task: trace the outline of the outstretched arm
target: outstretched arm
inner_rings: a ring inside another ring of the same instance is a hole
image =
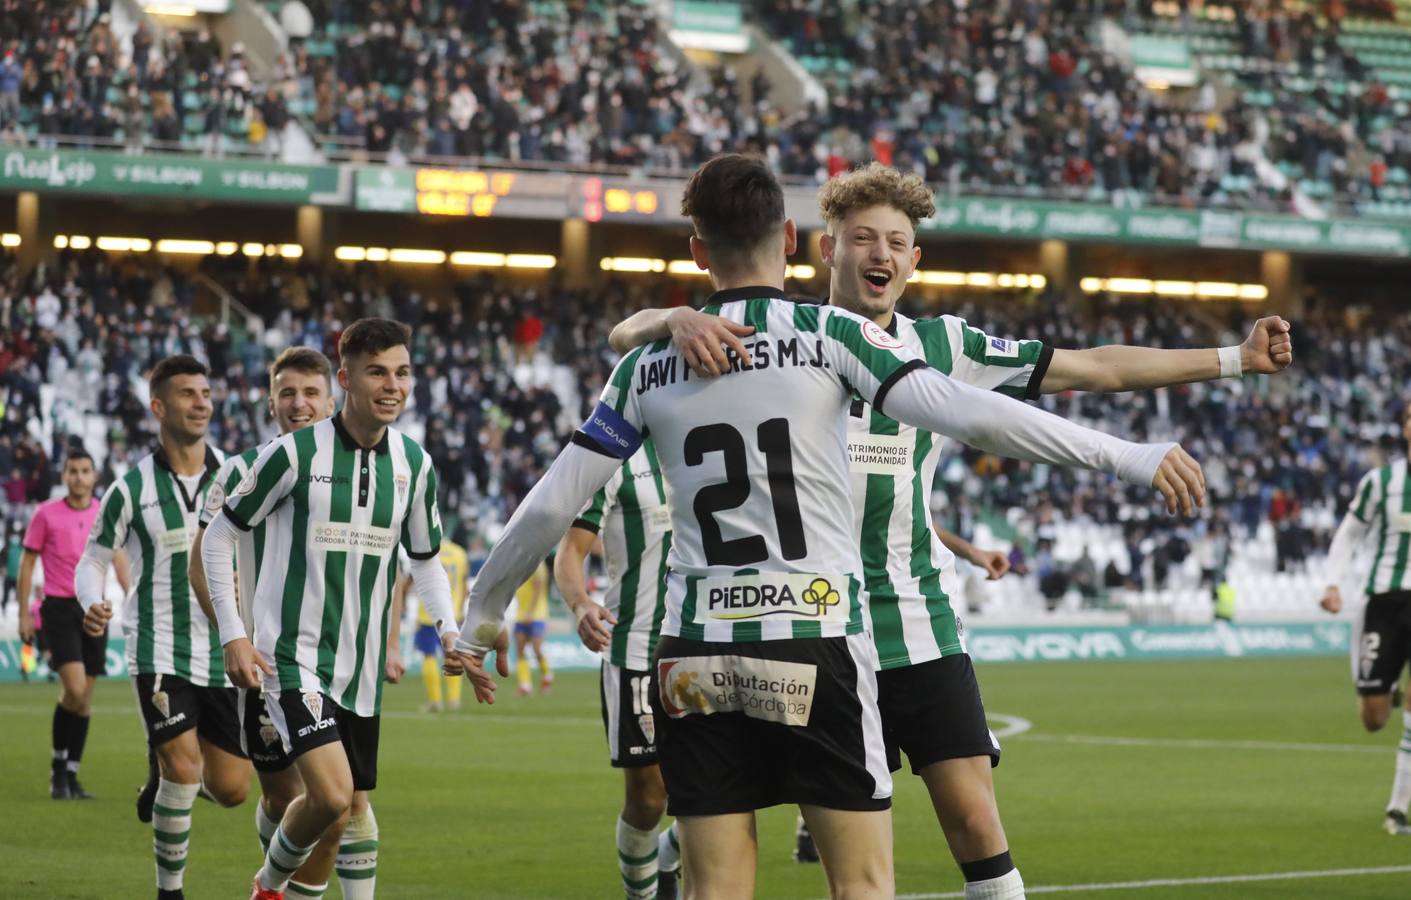
[[[1287,368],[1293,362],[1289,323],[1277,315],[1259,319],[1244,342],[1230,347],[1181,350],[1171,350],[1115,345],[1082,350],[1055,350],[1039,390],[1045,394],[1073,390],[1104,392],[1125,392],[1235,376],[1247,373],[1272,374]]]
[[[994,392],[979,390],[919,365],[897,379],[888,391],[879,391],[875,403],[882,412],[905,423],[945,435],[977,448],[1024,460],[1109,472],[1134,485],[1156,487],[1166,500],[1168,511],[1191,514],[1194,506],[1204,505],[1205,484],[1199,465],[1174,443],[1135,444],[1079,425]]]
[[[531,576],[568,529],[591,496],[608,481],[621,465],[623,460],[577,442],[592,442],[578,433],[516,510],[473,584],[465,625],[455,646],[482,702],[493,701],[494,682],[482,668],[484,656],[494,647],[503,627],[504,613],[516,588]]]

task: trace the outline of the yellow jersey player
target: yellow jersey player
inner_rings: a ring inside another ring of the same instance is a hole
[[[532,692],[531,668],[526,653],[527,647],[531,647],[538,662],[540,674],[540,690],[545,693],[551,688],[554,676],[549,662],[544,652],[543,643],[548,615],[548,593],[549,577],[547,564],[541,562],[532,575],[517,590],[515,596],[518,612],[514,627],[515,650],[519,695],[526,695]]]

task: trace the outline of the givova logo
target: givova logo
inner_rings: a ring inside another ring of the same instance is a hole
[[[748,576],[738,576],[705,580],[704,586],[706,615],[713,621],[737,621],[775,617],[820,620],[836,618],[835,611],[846,614],[846,604],[830,578],[816,575],[792,575],[781,572]]]
[[[709,715],[722,712],[742,712],[749,717],[796,726],[808,725],[815,696],[816,665],[731,655],[663,659],[658,661],[658,681],[663,707],[670,718],[679,718],[694,714]]]
[[[297,736],[303,738],[315,732],[334,727],[336,723],[332,715],[325,718],[323,714],[323,696],[317,691],[301,691],[302,703],[313,718],[313,724],[304,726],[298,729]]]

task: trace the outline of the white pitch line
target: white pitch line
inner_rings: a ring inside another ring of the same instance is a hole
[[[1385,875],[1411,873],[1411,865],[1398,866],[1338,869],[1187,878],[1154,879],[1139,881],[1068,885],[1025,886],[1025,894],[1078,893],[1117,890],[1134,890],[1164,887],[1176,887],[1361,876]],[[966,896],[960,892],[908,894],[898,896],[897,900],[947,900]]]
[[[995,738],[1006,738],[1025,733],[1032,729],[1032,722],[1022,717],[1002,714],[987,712],[987,718],[998,723],[1002,727],[993,731]]]
[[[1357,744],[1314,743],[1243,740],[1153,738],[1083,735],[1055,735],[1029,732],[1021,735],[1023,741],[1084,745],[1189,749],[1248,750],[1356,753],[1386,753],[1386,748]]]

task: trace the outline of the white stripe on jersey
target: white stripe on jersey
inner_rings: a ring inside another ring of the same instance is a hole
[[[836,308],[791,304],[766,288],[725,292],[725,303],[706,307],[724,318],[753,325],[757,332],[745,341],[754,363],[712,380],[692,377],[676,350],[663,343],[633,352],[618,366],[601,400],[641,432],[650,432],[665,476],[673,491],[668,613],[661,633],[695,640],[741,641],[840,636],[864,631],[859,556],[847,486],[846,417],[853,390],[868,398],[921,361],[873,324]]]
[[[617,619],[609,645],[600,653],[605,662],[634,671],[648,670],[664,616],[665,589],[664,582],[666,552],[670,545],[671,525],[669,495],[649,438],[589,503],[575,524],[597,529],[603,544],[609,584],[602,603]]]
[[[1403,458],[1367,473],[1359,484],[1351,510],[1352,514],[1374,530],[1367,538],[1372,543],[1374,555],[1366,586],[1368,595],[1411,590],[1411,505],[1411,486],[1408,482],[1408,460]]]
[[[413,557],[425,559],[438,555],[441,541],[435,474],[429,457],[418,443],[391,427],[377,447],[363,450],[342,429],[339,415],[278,439],[262,450],[245,479],[227,501],[225,513],[242,528],[270,521],[281,539],[268,543],[254,603],[256,647],[276,664],[276,675],[266,679],[265,689],[319,691],[359,716],[375,715],[380,708],[388,614],[400,543]]]
[[[943,438],[878,414],[866,403],[855,403],[848,424],[852,495],[856,513],[855,534],[861,550],[874,635],[882,668],[887,669],[920,663],[966,650],[962,633],[950,601],[959,588],[955,558],[935,534],[930,504]],[[894,326],[897,340],[935,369],[972,386],[1023,397],[1043,349],[1042,342],[995,339],[951,315],[920,321],[895,313]]]
[[[177,676],[199,686],[228,687],[219,641],[190,588],[186,571],[200,513],[216,468],[224,456],[207,444],[206,471],[195,483],[200,486],[194,491],[170,470],[161,451],[144,457],[108,489],[89,541],[109,549],[125,549],[131,566],[132,585],[124,601],[124,633],[128,666],[132,674],[160,674]]]

